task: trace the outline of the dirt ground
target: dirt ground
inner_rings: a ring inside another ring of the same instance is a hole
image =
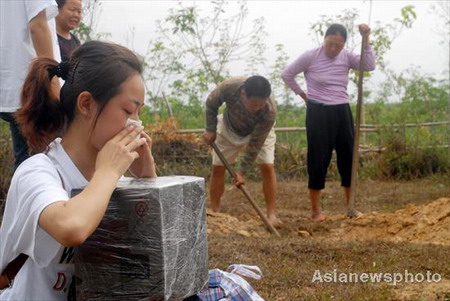
[[[328,219],[322,222],[313,222],[309,217],[310,206],[305,182],[279,182],[278,210],[282,224],[278,229],[282,238],[276,238],[269,234],[256,213],[240,191],[228,184],[223,200],[220,213],[207,212],[210,268],[226,269],[229,264],[237,263],[258,265],[264,272],[262,280],[248,280],[265,300],[450,300],[450,183],[448,177],[404,182],[383,182],[368,180],[359,183],[355,207],[365,215],[355,219],[346,219],[343,198],[343,192],[338,182],[328,182],[322,197],[322,208]],[[321,274],[358,273],[374,273],[412,275],[418,277],[394,284],[390,281],[347,283],[339,282],[311,281],[318,270]],[[248,183],[246,187],[264,210],[264,203],[259,183]],[[434,276],[421,281],[421,274]]]

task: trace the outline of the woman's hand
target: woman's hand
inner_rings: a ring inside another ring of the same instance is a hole
[[[357,26],[362,37],[367,39],[367,45],[369,45],[370,41],[369,42],[370,28],[367,24],[361,24]]]
[[[307,100],[307,96],[305,92],[303,91],[301,91],[299,95],[306,103]]]
[[[103,170],[113,174],[119,179],[128,169],[130,166],[140,155],[137,150],[147,143],[145,138],[136,139],[137,135],[142,132],[143,128],[142,127],[138,128],[130,126],[125,128],[105,144],[98,154],[96,160],[96,165],[95,167],[96,171]]]
[[[358,27],[359,31],[362,36],[367,35],[371,34],[370,33],[370,29],[368,25],[366,24],[362,24],[358,25]]]
[[[139,133],[145,141],[141,146],[136,149],[136,151],[140,156],[132,163],[130,167],[130,171],[134,176],[139,177],[148,177],[152,178],[157,176],[155,166],[154,159],[151,150],[152,144],[152,140],[150,136],[143,131]]]

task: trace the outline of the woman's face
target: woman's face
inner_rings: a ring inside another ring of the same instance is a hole
[[[325,53],[329,58],[333,58],[337,56],[343,48],[345,46],[345,42],[344,38],[340,35],[338,34],[334,34],[336,35],[330,35],[325,37],[324,42],[324,49]]]
[[[56,21],[59,27],[67,31],[73,30],[73,29],[77,28],[81,21],[82,7],[81,0],[67,0],[63,7],[59,8],[59,13],[56,18]]]
[[[144,103],[145,91],[143,79],[140,74],[136,73],[128,78],[121,86],[121,92],[110,99],[99,116],[91,136],[91,141],[95,148],[99,151],[104,145],[107,142],[125,128],[125,125],[128,118],[139,120],[139,113]]]

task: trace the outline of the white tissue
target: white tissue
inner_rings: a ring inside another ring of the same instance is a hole
[[[125,127],[127,127],[131,125],[132,126],[137,128],[142,127],[142,121],[140,120],[136,120],[129,118],[128,118],[126,122]],[[136,137],[136,139],[139,139],[141,136],[139,133]]]

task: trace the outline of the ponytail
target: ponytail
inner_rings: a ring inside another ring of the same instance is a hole
[[[49,143],[54,140],[64,127],[64,115],[62,111],[59,99],[59,95],[53,95],[52,86],[52,79],[55,74],[61,77],[65,77],[67,73],[66,67],[49,58],[37,58],[32,62],[21,93],[21,102],[22,106],[17,112],[15,117],[20,127],[22,134],[26,140],[29,148],[32,153],[36,153],[45,151]]]

